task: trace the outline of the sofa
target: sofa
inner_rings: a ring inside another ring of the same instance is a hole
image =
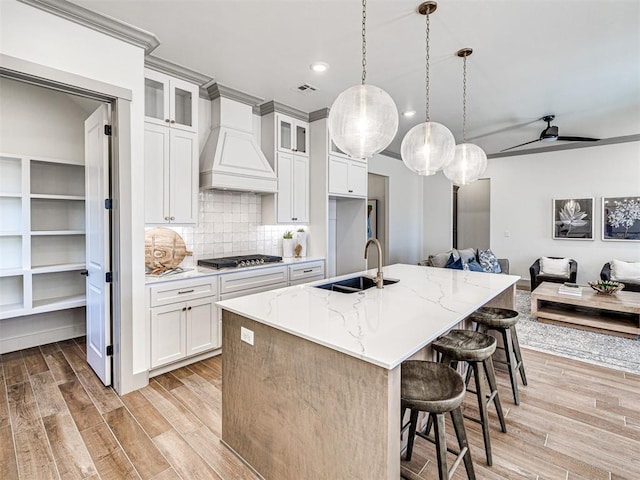
[[[636,292],[640,292],[640,280],[630,279],[619,279],[612,270],[612,264],[616,264],[619,265],[619,262],[623,264],[630,264],[633,262],[622,262],[613,260],[610,262],[605,263],[601,271],[600,276],[602,280],[611,281],[618,281],[624,284],[625,286],[623,290]]]
[[[455,248],[445,252],[429,255],[426,259],[419,262],[418,265],[440,268],[444,268],[452,255],[455,260],[461,258],[463,265],[468,263],[472,259],[478,260],[478,250],[474,248],[462,249],[455,249]],[[497,261],[500,267],[500,273],[507,274],[509,273],[509,259],[497,258]]]

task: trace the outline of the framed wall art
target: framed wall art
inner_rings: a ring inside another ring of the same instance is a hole
[[[553,239],[559,239],[582,240],[594,240],[594,198],[573,198],[571,199],[553,199]]]
[[[629,196],[625,197],[602,197],[602,240],[609,241],[640,241],[640,196]]]

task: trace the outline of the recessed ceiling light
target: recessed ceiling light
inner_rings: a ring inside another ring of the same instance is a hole
[[[312,71],[320,73],[325,71],[328,70],[329,66],[327,63],[321,62],[315,62],[310,65],[310,68]]]
[[[416,113],[416,111],[414,110],[410,110],[402,112],[402,115],[405,117],[413,117]]]

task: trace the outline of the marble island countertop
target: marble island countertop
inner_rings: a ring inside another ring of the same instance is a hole
[[[383,267],[384,278],[400,279],[398,283],[387,286],[383,289],[371,288],[363,292],[347,294],[313,287],[335,280],[363,274],[374,276],[375,269],[302,285],[285,288],[218,302],[222,308],[251,319],[385,368],[392,369],[458,323],[475,310],[515,284],[520,276],[494,274],[399,264]]]

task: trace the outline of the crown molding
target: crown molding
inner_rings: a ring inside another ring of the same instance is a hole
[[[312,122],[323,119],[328,118],[330,109],[326,107],[319,110],[309,113],[309,122]]]
[[[300,110],[272,100],[272,101],[267,102],[260,105],[260,115],[263,116],[275,112],[284,114],[292,117],[302,121],[309,122],[310,118],[309,114]]]
[[[160,41],[155,35],[151,33],[105,15],[93,11],[65,0],[17,0],[23,3],[65,19],[133,45],[144,49],[147,55],[160,45]]]
[[[213,79],[208,76],[184,66],[163,59],[152,55],[147,55],[145,58],[145,67],[186,81],[192,83],[199,85],[203,85],[213,81]]]
[[[398,160],[402,160],[401,155],[398,153],[386,149],[378,153],[381,155],[384,155]]]
[[[505,152],[490,154],[486,155],[488,159],[490,159],[535,154],[546,153],[565,150],[594,147],[622,143],[640,141],[640,134],[634,134],[625,136],[613,137],[592,142],[575,142],[541,148],[531,148],[513,152]]]
[[[263,102],[263,98],[251,95],[216,82],[205,86],[206,92],[207,92],[205,98],[210,100],[214,100],[221,97],[231,99],[253,107]]]

